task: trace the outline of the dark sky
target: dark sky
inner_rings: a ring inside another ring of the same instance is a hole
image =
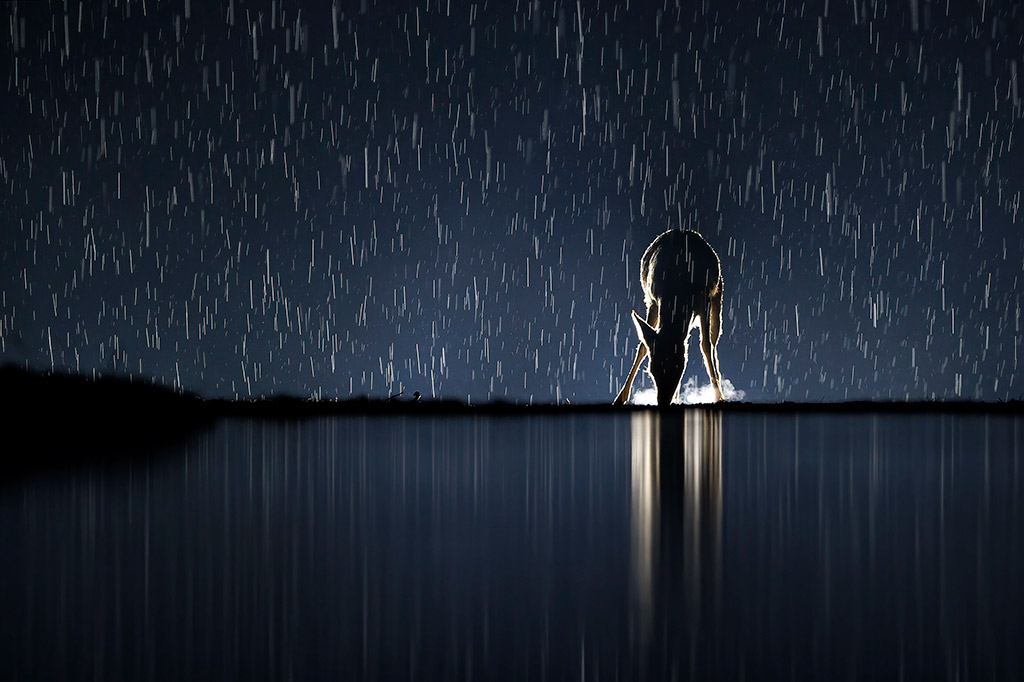
[[[135,2],[92,0],[85,2],[3,2],[0,32],[0,224],[5,234],[0,266],[0,360],[31,367],[151,378],[212,397],[284,393],[330,397],[416,391],[437,397],[583,402],[612,400],[628,369],[636,341],[628,311],[643,308],[638,259],[651,239],[667,228],[697,229],[719,250],[726,282],[724,333],[718,350],[723,373],[748,399],[1019,398],[1023,393],[1021,332],[1023,139],[1021,91],[1024,15],[1021,2],[1003,1],[558,2],[425,0],[418,2]],[[694,348],[687,374],[708,380]]]

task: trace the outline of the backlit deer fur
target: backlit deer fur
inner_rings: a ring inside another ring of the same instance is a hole
[[[656,386],[658,405],[669,405],[675,395],[687,362],[687,337],[692,327],[700,325],[701,349],[717,400],[722,401],[721,376],[718,363],[717,345],[721,332],[721,313],[724,282],[722,278],[720,261],[715,251],[697,232],[670,230],[658,236],[645,251],[641,260],[640,276],[647,308],[646,321],[633,310],[632,315],[640,340],[633,366],[614,404],[623,404],[628,401],[636,372],[645,356],[650,355],[648,370]]]

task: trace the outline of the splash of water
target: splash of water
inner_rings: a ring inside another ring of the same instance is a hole
[[[698,385],[697,376],[689,378],[681,387],[679,395],[683,404],[702,404],[715,402],[715,394],[713,386],[709,383],[703,386]],[[722,394],[725,401],[736,401],[741,400],[746,396],[744,391],[736,389],[728,379],[722,379],[721,384]]]
[[[690,377],[681,387],[672,403],[693,404],[703,404],[715,402],[715,395],[713,387],[710,383],[700,386],[696,377]],[[634,394],[631,403],[635,405],[657,405],[657,390],[653,386],[637,390]],[[745,397],[745,392],[735,388],[729,379],[723,379],[721,385],[724,401],[740,401]]]
[[[631,404],[635,405],[652,406],[657,404],[657,390],[653,387],[649,387],[645,388],[642,388],[634,392],[631,400]]]

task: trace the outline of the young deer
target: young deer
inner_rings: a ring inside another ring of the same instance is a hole
[[[717,344],[721,331],[721,310],[724,285],[719,258],[711,246],[697,232],[670,230],[658,236],[643,253],[640,272],[647,310],[646,322],[633,310],[632,315],[640,340],[633,366],[614,404],[623,404],[628,401],[635,375],[644,357],[650,353],[648,371],[656,385],[658,406],[671,403],[685,369],[688,354],[687,337],[693,326],[700,325],[701,348],[707,370],[718,400],[722,400],[721,379],[718,363]]]

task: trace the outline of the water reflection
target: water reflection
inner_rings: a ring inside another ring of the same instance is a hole
[[[681,414],[635,413],[631,420],[630,553],[630,637],[633,668],[644,678],[737,679],[963,679],[976,674],[992,680],[1013,677],[1024,663],[1016,644],[1024,633],[1024,554],[1017,540],[1024,529],[1024,487],[1021,419],[929,416],[903,419],[864,415],[817,416],[730,415],[725,422],[715,411],[694,409]]]
[[[295,422],[228,421],[186,442],[175,455],[115,472],[88,472],[30,480],[0,495],[0,540],[0,584],[13,587],[0,593],[0,660],[10,662],[11,679],[513,679],[568,678],[581,669],[607,669],[629,649],[621,640],[628,575],[628,416],[613,419],[489,418],[345,418]]]
[[[1010,679],[1024,667],[1019,641],[1024,637],[1024,467],[1022,419],[1009,417],[772,416],[692,409],[685,412],[517,418],[344,418],[300,422],[232,420],[190,439],[171,455],[114,470],[66,472],[12,482],[0,491],[0,652],[5,679],[689,679]]]
[[[718,602],[722,555],[722,414],[716,410],[690,409],[683,413],[663,414],[655,411],[633,413],[631,423],[631,577],[638,647],[647,653],[656,625],[664,635],[668,622],[684,619],[693,638],[700,634],[699,620],[708,617]]]

